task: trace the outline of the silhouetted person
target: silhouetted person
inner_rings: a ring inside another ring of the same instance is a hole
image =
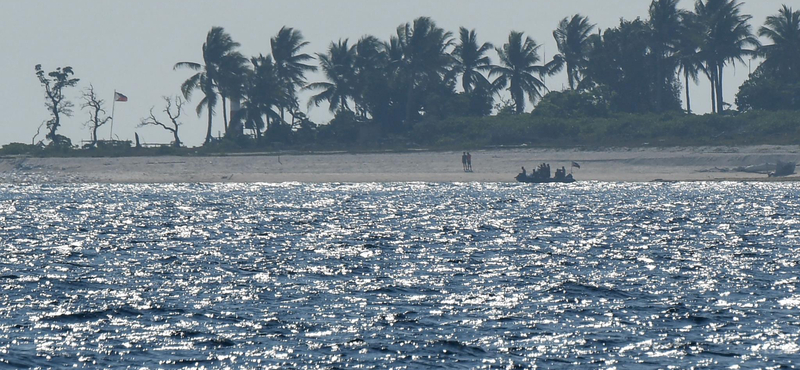
[[[467,169],[467,156],[466,152],[462,152],[462,159],[461,157],[463,169],[466,173]]]
[[[468,171],[472,172],[472,168],[471,155],[468,151],[467,154],[467,171]]]

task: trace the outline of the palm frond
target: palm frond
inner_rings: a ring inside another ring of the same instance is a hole
[[[193,62],[178,62],[173,66],[173,70],[176,70],[182,68],[186,68],[197,71],[202,69],[203,67],[201,64]]]

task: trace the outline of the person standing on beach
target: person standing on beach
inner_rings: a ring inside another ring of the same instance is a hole
[[[471,154],[468,152],[466,153],[467,157],[466,159],[467,163],[467,171],[472,172]]]
[[[462,159],[462,166],[465,173],[467,170],[467,156],[466,152],[462,152],[462,156],[461,161]]]

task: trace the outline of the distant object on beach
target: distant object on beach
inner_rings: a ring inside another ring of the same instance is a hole
[[[778,161],[775,167],[775,171],[768,174],[769,177],[776,177],[787,176],[791,175],[795,173],[796,166],[796,162],[786,162]]]
[[[775,163],[766,163],[757,165],[743,166],[737,167],[733,169],[734,171],[752,173],[766,174],[770,177],[775,177],[788,176],[794,174],[796,169],[796,162],[784,162],[779,160]]]

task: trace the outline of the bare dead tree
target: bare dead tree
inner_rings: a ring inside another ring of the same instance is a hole
[[[35,142],[37,136],[39,136],[41,131],[41,128],[45,126],[45,124],[49,121],[43,121],[37,129],[36,133],[32,138],[31,145],[37,145],[42,145],[43,141],[44,140],[40,140],[38,143],[38,144]]]
[[[98,139],[97,132],[98,128],[108,123],[111,119],[103,108],[105,101],[98,98],[91,84],[90,86],[83,91],[82,96],[85,102],[81,105],[81,109],[85,109],[89,108],[89,120],[84,124],[91,128],[91,139],[92,141],[91,146],[96,148]],[[106,117],[101,117],[101,115],[106,115]]]
[[[173,98],[164,96],[165,104],[165,108],[163,111],[169,118],[171,122],[171,125],[166,124],[158,120],[153,113],[154,107],[150,109],[149,117],[143,118],[138,126],[141,127],[150,125],[159,126],[172,133],[174,137],[173,147],[181,147],[181,142],[179,138],[179,126],[183,125],[178,120],[183,110],[183,106],[185,103],[180,96],[176,96]]]

